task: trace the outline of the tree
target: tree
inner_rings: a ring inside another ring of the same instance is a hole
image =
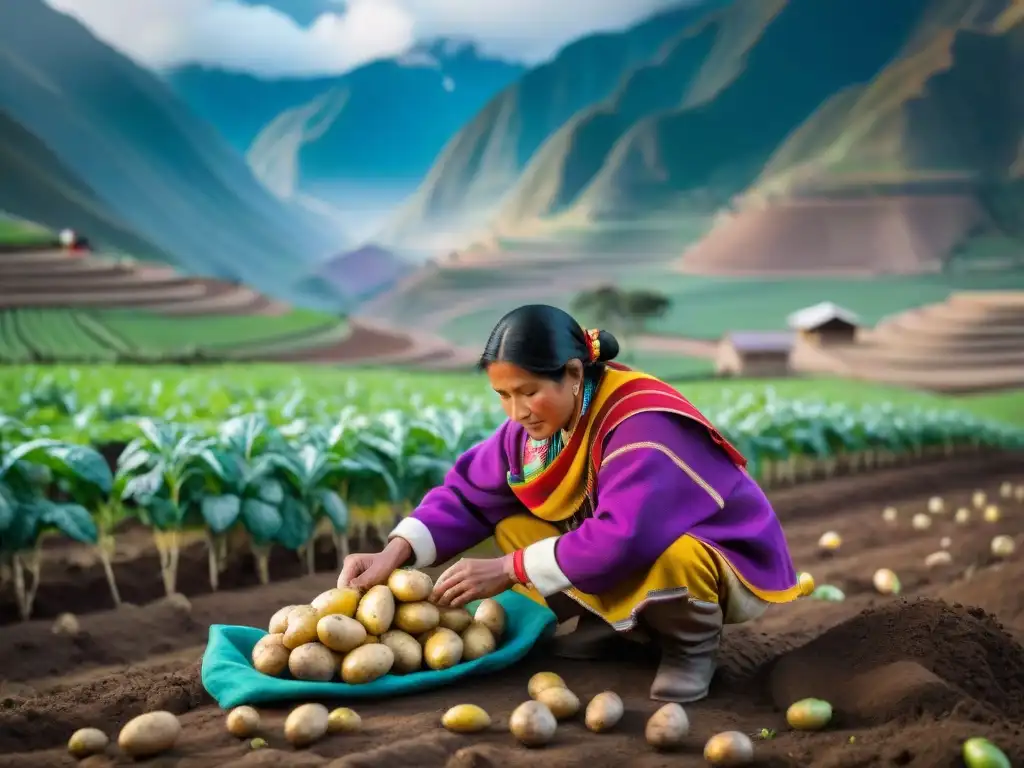
[[[582,292],[573,299],[571,307],[575,314],[584,318],[615,334],[623,344],[624,352],[628,347],[628,340],[645,330],[647,323],[651,320],[664,315],[671,305],[671,301],[667,296],[653,291],[641,289],[633,290],[622,290],[610,285],[602,285],[593,289]]]

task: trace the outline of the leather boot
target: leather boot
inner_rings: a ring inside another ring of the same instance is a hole
[[[650,605],[643,613],[643,618],[653,632],[661,650],[661,659],[650,693],[652,699],[671,702],[684,703],[696,701],[706,697],[716,668],[716,657],[720,642],[723,625],[723,614],[720,606],[712,603],[688,601],[684,599]]]
[[[606,621],[586,610],[578,619],[577,627],[572,632],[555,636],[552,645],[552,654],[561,658],[579,660],[595,660],[607,657],[614,652],[614,648],[619,641],[618,634]]]

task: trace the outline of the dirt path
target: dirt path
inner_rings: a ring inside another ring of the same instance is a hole
[[[656,754],[641,741],[645,719],[656,707],[647,697],[654,661],[641,655],[596,663],[556,661],[539,649],[513,670],[474,681],[472,685],[384,702],[357,704],[366,726],[361,734],[329,738],[300,753],[284,744],[280,728],[285,711],[264,710],[265,735],[272,748],[252,752],[223,731],[223,713],[209,701],[199,681],[199,657],[208,624],[224,622],[262,626],[277,606],[308,600],[335,580],[329,561],[322,574],[239,591],[192,595],[190,607],[171,600],[81,616],[83,633],[75,638],[52,636],[49,620],[5,625],[0,633],[0,670],[7,680],[0,705],[0,767],[49,768],[75,764],[63,753],[63,743],[76,727],[94,725],[112,734],[133,714],[162,707],[180,714],[185,730],[174,752],[144,764],[158,766],[452,766],[699,766],[702,742],[717,731],[777,729],[777,738],[757,742],[758,765],[776,768],[893,765],[939,768],[959,766],[959,742],[976,734],[995,739],[1015,762],[1024,760],[1024,736],[1017,725],[1024,714],[1024,603],[1016,586],[1024,576],[1024,559],[996,562],[988,551],[991,536],[1006,532],[1022,542],[1024,505],[1006,503],[1002,522],[956,525],[950,512],[934,516],[930,530],[915,531],[908,521],[932,493],[941,493],[950,509],[965,505],[976,486],[995,496],[1000,480],[1024,481],[1019,463],[982,457],[780,490],[772,494],[798,567],[847,592],[842,604],[805,600],[772,609],[752,624],[728,628],[712,697],[687,708],[694,730],[679,754]],[[595,737],[575,721],[562,725],[554,743],[542,751],[516,747],[505,729],[511,708],[526,698],[525,683],[533,671],[557,670],[584,701],[606,688],[618,691],[626,702],[628,715],[615,732]],[[793,699],[809,695],[825,695],[838,710],[833,729],[817,734],[792,734],[781,713]],[[437,728],[442,710],[469,700],[489,709],[496,724],[487,734],[465,738]],[[891,567],[901,576],[905,598],[877,596],[869,581],[877,567]],[[821,532],[839,531],[845,543],[835,556],[823,558],[816,548]],[[928,570],[922,561],[948,536],[952,564]],[[899,521],[885,524],[879,512],[887,503],[899,507]],[[128,765],[113,746],[97,765]],[[45,578],[59,580],[59,557],[51,555]],[[93,570],[78,563],[79,579]]]

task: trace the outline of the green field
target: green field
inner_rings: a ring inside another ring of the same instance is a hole
[[[317,312],[294,310],[282,315],[213,315],[190,317],[165,316],[134,310],[19,309],[0,311],[0,362],[9,363],[64,361],[83,363],[100,363],[121,360],[158,360],[164,358],[190,359],[198,355],[210,358],[265,354],[326,343],[343,337],[348,330],[343,320]]]
[[[960,290],[1024,290],[1024,269],[944,275],[891,276],[872,278],[844,277],[822,278],[749,279],[694,276],[641,269],[620,284],[625,287],[655,289],[668,296],[673,303],[665,316],[650,323],[651,333],[714,340],[731,331],[748,330],[765,331],[785,329],[787,316],[796,310],[824,301],[831,301],[858,313],[866,324],[873,324],[888,315],[946,299],[952,292]],[[495,272],[488,287],[480,273],[470,271],[465,289],[469,299],[488,289],[496,291],[495,300],[486,308],[457,317],[442,326],[439,333],[453,342],[473,346],[481,345],[500,316],[527,301],[521,297],[507,300],[496,294],[506,283],[502,273]],[[573,294],[546,294],[539,289],[536,301],[556,304],[568,310]],[[458,273],[453,271],[447,289],[463,288],[456,283]]]
[[[35,245],[41,243],[53,242],[55,238],[54,233],[43,227],[15,218],[9,218],[0,213],[0,244],[9,245]]]
[[[9,366],[0,368],[0,414],[7,413],[31,424],[44,425],[65,437],[122,438],[134,429],[123,419],[147,416],[209,424],[250,411],[264,411],[279,423],[301,419],[313,423],[333,423],[345,412],[374,414],[393,409],[410,413],[432,408],[457,408],[463,411],[484,410],[498,415],[499,403],[482,374],[405,372],[391,369],[338,370],[316,367],[247,364],[197,367],[181,366]],[[680,381],[677,387],[699,407],[712,410],[726,408],[746,398],[772,396],[787,400],[841,404],[848,407],[890,406],[897,410],[951,409],[982,418],[1024,426],[1024,390],[963,397],[949,397],[879,385],[828,378],[791,378],[778,380]]]

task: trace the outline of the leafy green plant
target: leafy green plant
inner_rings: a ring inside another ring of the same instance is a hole
[[[55,530],[73,540],[90,545],[98,545],[99,533],[92,511],[98,511],[109,497],[113,480],[110,470],[101,454],[91,448],[44,438],[26,441],[13,446],[5,442],[0,447],[0,562],[13,583],[18,610],[22,620],[30,617],[41,578],[40,542],[45,534]],[[116,603],[119,598],[109,561],[100,547],[110,588]],[[71,494],[71,501],[55,500],[47,496],[56,484],[64,494]]]

